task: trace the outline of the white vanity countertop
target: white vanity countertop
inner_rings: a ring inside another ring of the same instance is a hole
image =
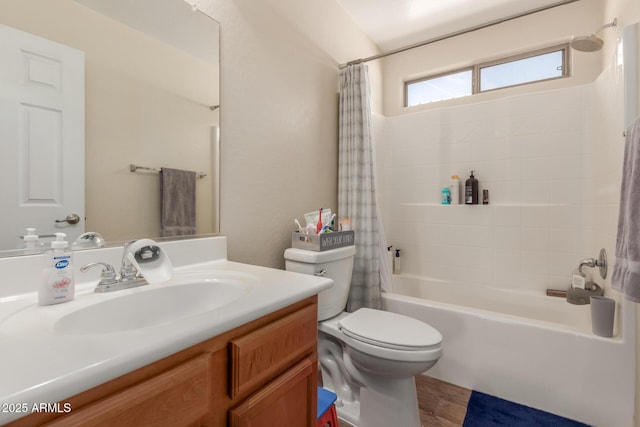
[[[37,293],[33,292],[0,298],[0,365],[3,373],[0,382],[0,425],[30,413],[34,404],[64,402],[64,399],[158,360],[327,289],[334,283],[329,279],[268,268],[232,262],[224,258],[189,265],[175,266],[174,278],[194,272],[199,276],[223,277],[252,277],[251,289],[237,301],[204,313],[181,318],[175,321],[139,329],[93,334],[63,334],[55,331],[52,322],[42,322],[43,318],[56,319],[63,315],[106,298],[114,298],[132,292],[143,292],[163,284],[153,284],[131,289],[101,294],[93,293],[96,280],[76,284],[76,299],[67,303],[43,307],[37,306]],[[27,407],[27,413],[17,411]]]

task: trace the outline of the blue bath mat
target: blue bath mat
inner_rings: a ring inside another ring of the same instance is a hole
[[[476,391],[472,391],[463,425],[463,427],[581,427],[589,427],[585,424],[575,421],[529,407],[518,404]]]

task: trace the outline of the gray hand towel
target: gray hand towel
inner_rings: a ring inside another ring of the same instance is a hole
[[[196,172],[173,169],[162,167],[160,175],[161,203],[161,214],[160,235],[163,237],[195,234],[195,188]]]
[[[620,205],[616,246],[616,261],[611,280],[612,288],[623,293],[627,299],[636,302],[640,302],[640,117],[627,129],[626,136],[621,191]]]

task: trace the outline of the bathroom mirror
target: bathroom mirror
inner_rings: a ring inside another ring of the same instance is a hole
[[[219,231],[219,23],[182,0],[1,0],[0,5],[0,24],[82,51],[84,55],[84,166],[84,175],[77,178],[84,186],[84,217],[80,222],[82,230],[99,232],[107,242],[159,237],[160,221],[160,178],[157,170],[163,167],[196,171],[203,176],[196,179],[196,231],[198,235],[215,233]],[[0,256],[13,255],[24,229],[4,220],[0,227],[10,227],[17,237],[15,244],[0,246]],[[19,186],[17,178],[4,180],[3,186]],[[65,232],[66,223],[60,223],[55,231]],[[129,170],[132,164],[152,169]]]

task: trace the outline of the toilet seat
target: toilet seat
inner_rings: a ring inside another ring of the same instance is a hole
[[[318,326],[319,331],[334,337],[353,349],[372,356],[399,362],[422,362],[438,360],[442,356],[441,334],[429,325],[409,317],[394,313],[370,309],[360,309],[353,313],[342,312],[336,317],[320,322]],[[406,345],[407,341],[389,339],[387,331],[399,332],[396,323],[390,323],[389,319],[398,320],[406,332],[408,326],[419,335],[427,332],[428,340],[422,339],[409,341],[415,345]],[[356,326],[349,326],[353,323],[359,326],[361,322],[367,324],[366,320],[373,318],[372,323],[386,325],[386,328],[379,328],[371,333],[365,333]],[[354,323],[346,320],[357,314]],[[345,321],[349,329],[344,328]],[[370,310],[374,313],[365,313]],[[359,311],[366,310],[364,314]],[[384,333],[379,331],[385,329]]]
[[[442,335],[434,328],[427,324],[410,317],[391,312],[365,308],[361,308],[338,322],[338,326],[344,334],[354,339],[365,343],[384,348],[407,351],[419,351],[430,350],[441,347]]]

